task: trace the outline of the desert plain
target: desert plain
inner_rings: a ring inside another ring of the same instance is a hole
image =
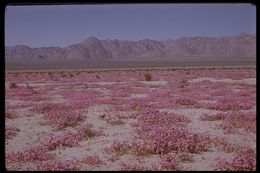
[[[232,170],[256,170],[256,67],[249,67],[195,68],[104,70],[31,70],[7,70],[5,74],[5,165],[7,170],[139,170],[189,170],[193,171]]]

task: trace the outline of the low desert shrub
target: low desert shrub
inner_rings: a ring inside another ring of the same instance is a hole
[[[188,70],[186,70],[186,74],[188,75],[192,73]]]
[[[180,88],[183,88],[188,86],[188,84],[189,84],[187,79],[184,79],[180,81]]]
[[[204,115],[200,116],[200,119],[203,121],[216,121],[223,120],[223,115],[221,114],[216,114],[212,115],[206,114],[202,114]]]
[[[142,139],[133,139],[132,143],[131,144],[131,152],[136,155],[139,156],[143,156],[148,155],[152,153],[154,153],[154,151],[155,145],[153,143],[149,143],[146,141]]]
[[[235,133],[239,129],[243,129],[245,132],[250,133],[256,133],[256,113],[254,112],[230,112],[223,114],[223,121],[220,126],[224,131],[226,133]]]
[[[95,78],[100,79],[100,76],[98,75],[95,76],[97,77]]]
[[[100,115],[100,119],[101,118],[107,122],[107,123],[112,125],[112,126],[116,125],[120,125],[124,123],[122,120],[122,119],[115,115],[112,115],[111,113],[108,113]]]
[[[199,103],[195,100],[195,99],[187,97],[183,96],[185,97],[179,98],[176,99],[176,103],[182,105],[195,105]]]
[[[240,100],[235,98],[231,98],[227,97],[228,98],[223,97],[225,98],[218,99],[216,103],[212,104],[209,105],[209,108],[212,109],[225,111],[232,110],[232,111],[245,110],[251,109],[253,107],[253,103],[249,100]]]
[[[121,171],[150,171],[148,170],[155,171],[159,169],[155,167],[152,168],[149,168],[144,166],[140,163],[136,164],[138,163],[125,163],[121,162]]]
[[[71,147],[78,143],[79,142],[85,139],[88,139],[95,136],[100,136],[104,134],[100,132],[102,131],[94,130],[90,129],[90,125],[82,125],[78,127],[78,128],[75,132],[67,131],[59,135],[54,136],[50,136],[40,139],[40,143],[45,147],[49,149],[49,150],[53,150],[57,148]]]
[[[256,152],[252,149],[248,147],[241,147],[236,153],[235,157],[230,161],[227,160],[223,158],[217,158],[216,161],[216,165],[219,170],[226,171],[255,171],[256,169]]]
[[[6,126],[5,129],[5,137],[6,139],[10,139],[17,135],[17,133],[21,130],[16,127]]]
[[[7,163],[20,162],[27,162],[42,161],[52,159],[54,156],[54,154],[48,152],[48,149],[42,146],[32,146],[30,147],[23,149],[25,150],[15,152],[11,151],[12,152],[7,152],[5,156],[5,159]]]
[[[9,84],[9,88],[17,88],[18,87],[16,83],[14,82],[10,82]]]
[[[211,138],[210,141],[211,143],[215,145],[218,150],[223,151],[227,153],[231,153],[235,151],[235,149],[236,151],[238,147],[234,144],[232,144],[228,142],[227,143],[227,139],[218,137],[213,137],[215,138]]]
[[[85,163],[91,166],[102,165],[104,162],[100,159],[101,158],[95,155],[88,155],[90,156],[86,156],[83,161]]]
[[[18,115],[17,115],[12,112],[5,112],[5,118],[13,119],[18,117]]]
[[[63,161],[59,160],[46,160],[48,161],[39,162],[37,165],[38,169],[42,171],[75,171],[79,170],[79,165],[76,163],[72,161],[67,160]]]
[[[72,73],[69,74],[69,75],[71,79],[74,75]]]
[[[150,73],[145,73],[144,76],[146,81],[151,81],[152,77]]]
[[[70,147],[71,147],[78,143],[83,138],[83,134],[79,134],[68,131],[60,135],[55,136],[51,136],[40,139],[40,143],[45,147],[50,150],[53,150],[57,148]]]
[[[165,170],[165,169],[168,170],[177,170],[179,165],[179,161],[177,156],[171,153],[167,153],[169,154],[165,154],[161,155],[161,168]]]
[[[131,153],[130,152],[131,148],[131,144],[130,146],[129,141],[125,141],[121,142],[117,140],[116,140],[109,146],[104,148],[104,153],[105,151],[108,155],[109,154],[113,156],[109,158],[109,160],[114,161],[119,159],[119,157],[125,154]]]
[[[186,128],[186,124],[190,121],[187,117],[173,114],[161,113],[156,110],[151,109],[147,109],[147,110],[140,112],[137,118],[138,122],[135,128],[137,132],[141,138],[145,138],[150,143],[152,143],[154,147],[152,152],[149,154],[164,154],[170,151],[180,151],[184,152],[197,153],[209,150],[209,137],[205,135],[201,134],[197,134],[190,131]]]
[[[192,161],[192,157],[189,153],[185,152],[180,152],[182,153],[178,153],[178,155],[177,155],[179,160],[183,162],[191,162]]]

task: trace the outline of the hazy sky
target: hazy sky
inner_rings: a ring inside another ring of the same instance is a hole
[[[184,36],[218,36],[235,35],[242,32],[256,33],[256,7],[250,4],[119,4],[101,5],[73,5],[17,6],[7,6],[5,13],[5,40],[6,46],[21,45],[21,44],[33,47],[56,46],[63,47],[83,41],[89,37],[94,36],[100,39],[139,40],[149,38],[149,39],[162,40],[170,38],[175,39]]]

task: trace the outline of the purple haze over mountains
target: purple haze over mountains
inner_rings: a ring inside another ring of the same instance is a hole
[[[173,60],[178,56],[192,56],[194,61],[198,57],[256,57],[256,38],[255,34],[241,33],[235,36],[215,37],[184,37],[175,40],[169,39],[161,41],[146,39],[138,41],[133,41],[112,39],[100,40],[94,37],[89,38],[80,43],[71,45],[64,48],[54,47],[31,48],[25,45],[21,45],[6,47],[5,58],[6,62],[24,59],[25,60],[35,60],[39,59],[54,60],[54,59],[62,61],[63,60],[121,60],[142,59],[149,60],[149,57],[161,57],[162,61],[164,57],[168,57]]]

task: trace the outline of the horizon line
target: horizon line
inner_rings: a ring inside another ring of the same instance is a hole
[[[160,39],[162,40],[146,38],[138,40],[120,39],[115,38],[111,38],[101,39],[96,36],[90,36],[85,39],[81,41],[76,43],[72,43],[67,46],[48,46],[32,47],[25,44],[7,45],[4,46],[7,47],[23,46],[27,47],[32,48],[48,48],[52,47],[61,48],[65,48],[75,44],[83,43],[84,42],[91,38],[96,39],[100,41],[113,40],[121,41],[125,41],[136,42],[146,40],[157,41],[161,42],[159,41],[174,40],[172,41],[184,38],[204,37],[215,38],[219,38],[228,37],[237,36],[245,34],[248,35],[252,35],[256,36],[256,32],[252,33],[246,32],[238,32],[240,33],[230,35],[218,36],[199,35],[195,36],[181,36],[177,38],[173,39],[173,38]]]

